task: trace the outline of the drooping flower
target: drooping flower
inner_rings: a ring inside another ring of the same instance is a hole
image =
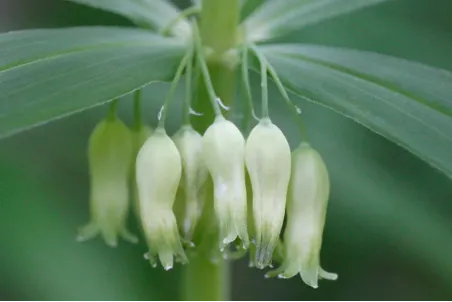
[[[129,129],[115,116],[110,116],[98,124],[95,128],[90,138],[88,154],[90,173],[90,186],[91,184],[90,196],[91,223],[79,229],[78,240],[83,241],[91,238],[101,233],[106,243],[113,247],[117,245],[117,237],[120,236],[131,242],[138,242],[137,238],[128,231],[126,227],[126,220],[129,208],[129,199],[128,180],[131,162],[132,162],[132,143]]]
[[[181,243],[175,216],[172,209],[174,203],[177,190],[181,178],[182,166],[180,155],[175,144],[163,129],[157,129],[147,140],[139,151],[136,162],[136,179],[137,183],[140,207],[140,212],[143,229],[147,240],[149,251],[146,255],[152,265],[156,267],[156,262],[155,257],[158,256],[163,267],[167,270],[173,268],[173,258],[182,263],[187,263],[188,261]]]
[[[242,246],[247,247],[249,243],[249,239],[247,229],[247,210],[246,197],[245,174],[245,140],[239,129],[231,122],[219,116],[215,121],[206,131],[203,137],[203,154],[206,165],[213,180],[214,186],[214,208],[219,224],[220,232],[219,247],[221,251],[230,243],[239,238],[242,240]]]
[[[337,275],[333,273],[329,273],[323,270],[320,266],[320,253],[322,242],[322,237],[326,214],[330,188],[329,178],[327,169],[321,157],[317,151],[311,147],[307,143],[303,143],[300,147],[293,151],[292,160],[292,173],[289,197],[287,208],[287,224],[284,239],[285,252],[284,259],[282,266],[273,272],[269,272],[268,276],[277,275],[281,278],[291,278],[298,273],[306,284],[314,288],[318,288],[318,280],[322,278],[330,280],[337,280]]]
[[[207,168],[204,163],[203,154],[203,149],[202,136],[189,125],[185,125],[173,136],[173,140],[180,153],[182,161],[182,179],[180,184],[180,188],[183,192],[183,230],[185,235],[185,239],[191,240],[194,230],[201,215],[204,202],[204,195],[202,191],[205,187],[208,176]]]
[[[267,118],[264,118],[254,127],[249,136],[246,145],[246,165],[250,177],[253,194],[253,215],[255,227],[254,231],[255,233],[256,252],[254,258],[255,266],[261,269],[271,264],[273,252],[278,241],[284,218],[287,191],[289,183],[291,170],[291,158],[290,147],[282,131]]]

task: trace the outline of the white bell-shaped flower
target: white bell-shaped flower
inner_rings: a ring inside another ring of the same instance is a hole
[[[136,162],[136,179],[138,190],[141,220],[144,232],[147,240],[149,251],[146,255],[152,266],[156,265],[155,257],[157,254],[163,267],[167,270],[173,268],[173,256],[178,262],[187,263],[188,261],[182,246],[178,230],[176,219],[172,209],[181,177],[182,169],[181,157],[174,142],[167,135],[164,129],[157,129],[147,140],[143,145],[138,154]]]
[[[182,213],[182,222],[185,239],[191,240],[194,230],[201,215],[204,202],[204,195],[202,191],[205,189],[205,185],[208,178],[208,171],[203,158],[203,145],[202,136],[189,125],[184,125],[180,130],[175,133],[173,140],[180,154],[182,161],[182,178],[180,184],[180,188],[183,192]]]
[[[308,143],[303,143],[300,147],[293,152],[292,161],[292,173],[289,197],[287,208],[287,224],[284,236],[284,246],[285,253],[282,266],[273,272],[269,272],[268,276],[277,275],[281,278],[291,278],[298,273],[306,284],[314,288],[318,288],[318,280],[322,278],[330,280],[337,280],[337,275],[333,273],[329,273],[323,270],[320,266],[320,253],[324,226],[330,189],[330,183],[327,169],[321,157],[317,151],[310,147]]]
[[[95,128],[90,138],[89,143],[88,154],[90,173],[90,200],[91,222],[79,230],[77,240],[82,241],[87,240],[101,233],[106,243],[113,247],[117,245],[117,236],[123,237],[127,241],[136,242],[139,240],[126,229],[126,221],[130,205],[129,201],[128,178],[133,155],[131,135],[129,129],[115,116],[110,116],[98,124]]]
[[[248,247],[249,241],[247,229],[247,208],[245,178],[245,140],[239,129],[231,122],[219,116],[215,121],[206,131],[203,137],[203,154],[206,165],[213,180],[214,186],[214,208],[219,223],[220,231],[220,240],[219,244],[220,250],[224,250],[225,246],[238,238],[240,238],[244,247]]]
[[[249,136],[246,143],[246,165],[250,177],[253,194],[253,215],[255,227],[255,234],[256,252],[254,258],[256,268],[263,268],[271,264],[274,249],[278,241],[284,218],[287,192],[290,179],[291,169],[291,156],[290,147],[286,138],[282,131],[267,118],[264,118],[254,127]]]

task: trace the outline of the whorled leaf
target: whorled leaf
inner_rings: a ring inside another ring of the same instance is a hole
[[[369,6],[381,3],[389,0],[286,0],[280,1],[267,1],[250,15],[244,22],[247,40],[256,42],[271,39],[319,22]]]
[[[276,53],[283,54],[315,63],[343,71],[382,85],[406,95],[439,111],[452,117],[452,73],[448,71],[406,60],[376,53],[351,49],[314,45],[275,45],[267,48]]]
[[[77,28],[22,31],[0,34],[0,138],[49,121],[108,101],[155,81],[164,81],[170,79],[184,51],[184,45],[173,39],[163,38],[144,30],[100,27]]]
[[[161,0],[66,0],[100,9],[118,14],[130,20],[139,26],[160,30],[169,25],[171,21],[177,19],[181,11],[169,1]],[[187,37],[190,32],[190,25],[185,19],[181,19],[168,31],[173,35],[178,36]]]
[[[397,59],[372,54],[372,62],[364,72],[358,62],[363,61],[368,53],[361,54],[357,51],[351,51],[349,57],[358,58],[355,62],[339,59],[348,51],[325,47],[312,58],[308,58],[309,47],[280,45],[263,47],[261,49],[286,86],[297,95],[335,110],[400,145],[443,172],[452,178],[452,119],[447,113],[451,103],[446,97],[452,75],[444,70],[427,69],[419,64],[402,61],[394,65]],[[433,94],[432,82],[438,87]],[[398,73],[387,71],[393,68],[398,69]],[[414,80],[408,74],[417,75]]]

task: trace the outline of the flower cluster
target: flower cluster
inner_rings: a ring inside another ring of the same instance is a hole
[[[335,280],[338,275],[322,270],[320,263],[320,253],[330,187],[327,169],[319,153],[307,143],[303,143],[292,153],[286,137],[279,127],[270,120],[268,110],[267,72],[273,73],[271,67],[259,52],[254,50],[261,64],[262,88],[262,116],[246,138],[235,124],[224,117],[209,77],[209,73],[199,38],[195,37],[197,58],[216,117],[202,135],[190,125],[190,96],[184,105],[185,123],[172,137],[168,136],[164,126],[168,106],[183,71],[187,69],[187,88],[191,88],[190,73],[195,47],[189,48],[177,70],[165,103],[159,114],[159,122],[155,131],[141,124],[141,119],[132,132],[113,113],[97,126],[90,140],[89,155],[91,174],[91,198],[92,222],[80,231],[79,239],[88,239],[100,232],[110,246],[116,246],[117,235],[135,243],[136,238],[127,231],[125,223],[129,205],[129,185],[139,223],[148,247],[145,257],[155,267],[159,261],[165,270],[171,269],[175,262],[188,263],[192,254],[198,252],[196,245],[212,261],[216,261],[219,254],[228,259],[241,257],[249,250],[251,266],[261,269],[273,266],[272,261],[280,262],[280,267],[267,273],[266,277],[290,278],[298,274],[307,285],[317,288],[319,279]],[[282,226],[286,216],[287,220],[285,231]],[[283,97],[288,100],[287,94],[283,91]],[[245,51],[243,61],[247,61]]]
[[[318,152],[304,142],[293,153],[284,134],[269,118],[262,118],[250,133],[247,140],[232,121],[219,116],[202,136],[189,125],[185,125],[170,138],[162,127],[152,131],[146,127],[130,132],[118,118],[107,118],[96,127],[90,141],[89,154],[91,173],[91,198],[92,222],[80,232],[80,239],[87,239],[100,232],[110,246],[116,245],[116,237],[121,236],[135,243],[136,238],[127,231],[125,224],[129,204],[128,185],[131,164],[135,161],[133,180],[133,194],[139,219],[149,250],[146,257],[154,267],[157,263],[157,256],[165,270],[172,269],[174,261],[189,263],[184,244],[192,239],[202,213],[206,199],[212,199],[219,237],[216,248],[223,252],[231,243],[246,250],[252,241],[252,265],[260,269],[271,266],[277,245],[282,244],[282,261],[281,267],[266,274],[287,279],[299,273],[305,283],[315,288],[319,278],[335,280],[337,275],[325,272],[320,266],[319,257],[329,191],[329,179],[325,164]],[[183,211],[177,220],[173,208],[178,191],[182,199]],[[210,176],[213,184],[213,196],[208,196],[205,186]],[[288,214],[283,244],[280,238],[285,214]],[[247,189],[252,191],[251,209],[247,205]],[[252,188],[247,188],[245,180],[248,172]],[[247,218],[250,213],[254,224],[248,228]]]

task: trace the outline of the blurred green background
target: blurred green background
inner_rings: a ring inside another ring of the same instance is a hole
[[[332,178],[332,191],[322,250],[322,263],[325,268],[339,274],[339,280],[335,282],[322,281],[316,291],[305,286],[298,277],[288,280],[264,279],[263,272],[248,268],[246,259],[233,263],[232,280],[232,298],[243,300],[377,300],[443,300],[452,298],[452,181],[398,146],[330,110],[293,98],[302,109],[310,140],[325,158]],[[141,257],[146,249],[143,243],[134,246],[122,241],[117,249],[108,248],[100,239],[81,244],[75,242],[76,228],[88,221],[88,173],[86,153],[88,135],[107,109],[104,105],[45,125],[7,139],[0,141],[0,299],[69,300],[131,300],[178,299],[181,266],[166,274],[161,268],[153,269]],[[350,47],[388,54],[452,70],[452,0],[399,0],[346,15],[303,30],[281,40]],[[121,17],[59,0],[0,0],[0,32],[27,28],[90,25],[132,25]],[[270,98],[272,119],[284,130],[294,148],[299,142],[296,124],[286,117],[289,113],[275,89],[271,85]],[[153,126],[168,85],[160,83],[148,86],[144,92],[146,118]],[[122,118],[131,123],[131,96],[120,101]],[[169,126],[170,133],[174,132],[180,124],[178,104],[175,104]],[[252,78],[255,96],[259,95],[258,78]],[[131,219],[130,223],[137,233],[136,222]]]

